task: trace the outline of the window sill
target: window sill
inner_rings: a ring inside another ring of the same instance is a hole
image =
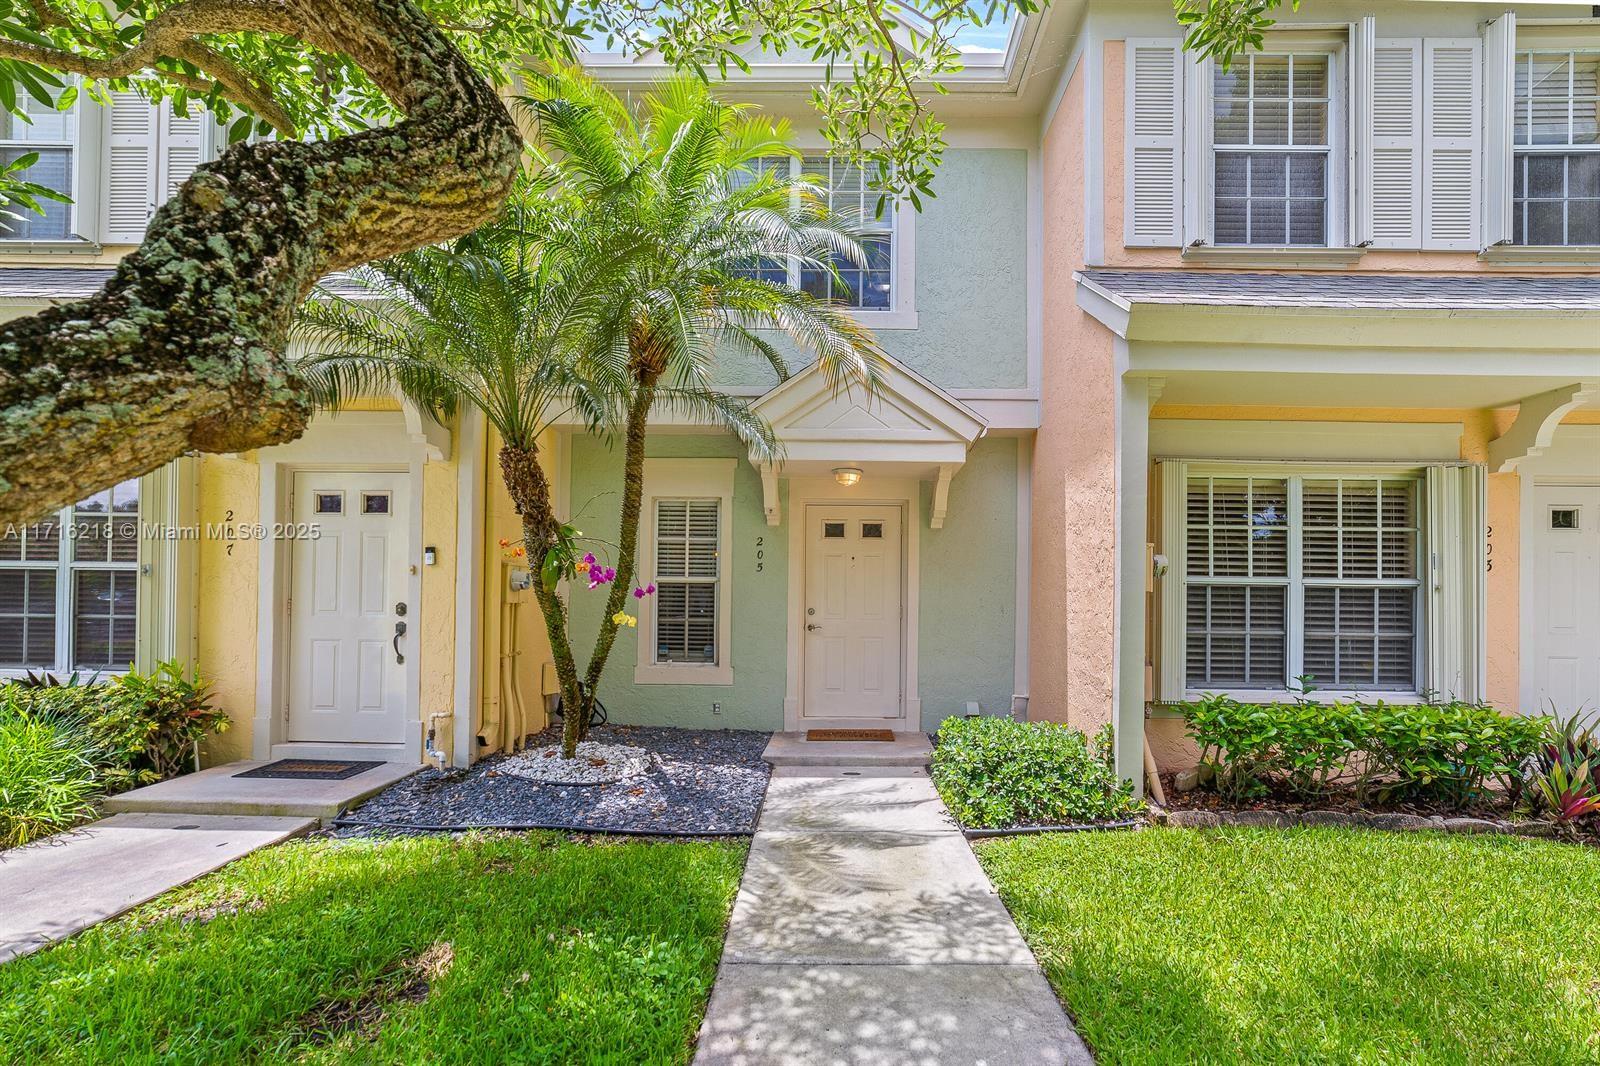
[[[862,325],[875,330],[913,330],[918,328],[918,314],[913,310],[901,311],[853,309],[848,312]]]
[[[1362,248],[1272,247],[1201,246],[1184,247],[1181,257],[1185,263],[1222,266],[1252,266],[1270,268],[1297,267],[1327,269],[1342,269],[1356,266],[1366,251]]]
[[[49,240],[24,240],[0,239],[0,255],[66,254],[85,255],[100,255],[104,249],[99,243],[81,239]]]
[[[1542,246],[1497,244],[1485,249],[1478,254],[1478,261],[1494,265],[1521,266],[1575,266],[1600,267],[1600,246]]]
[[[733,671],[731,665],[703,666],[684,664],[638,664],[634,672],[634,683],[640,685],[729,686],[733,685]]]

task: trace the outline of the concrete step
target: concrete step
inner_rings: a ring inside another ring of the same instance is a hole
[[[302,780],[239,778],[235,775],[266,764],[258,761],[239,761],[127,792],[107,799],[102,806],[107,814],[140,812],[149,813],[250,815],[331,819],[345,808],[354,806],[422,769],[422,765],[387,762],[344,780]]]
[[[931,744],[926,734],[919,732],[895,732],[893,742],[871,741],[815,742],[806,740],[803,732],[774,734],[763,753],[763,760],[774,766],[811,766],[926,767],[931,759]]]
[[[29,953],[110,918],[260,848],[306,833],[317,826],[315,818],[244,817],[183,814],[120,814],[0,855],[0,934],[0,962]]]

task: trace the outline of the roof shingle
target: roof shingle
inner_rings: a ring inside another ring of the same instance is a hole
[[[1206,270],[1141,271],[1086,269],[1079,272],[1084,279],[1128,303],[1242,306],[1444,310],[1573,310],[1600,311],[1600,276],[1571,274],[1532,276],[1476,275],[1435,275],[1271,273],[1242,273]]]

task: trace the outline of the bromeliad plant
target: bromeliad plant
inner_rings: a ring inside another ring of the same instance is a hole
[[[1552,812],[1558,821],[1565,823],[1590,815],[1600,814],[1600,732],[1580,714],[1574,714],[1566,719],[1553,722],[1549,737],[1530,762],[1528,773],[1535,799]]]

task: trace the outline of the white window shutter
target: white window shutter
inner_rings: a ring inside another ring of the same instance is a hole
[[[1479,700],[1484,697],[1486,687],[1485,668],[1486,585],[1485,526],[1486,477],[1483,465],[1467,466],[1430,466],[1426,471],[1427,568],[1424,589],[1427,616],[1425,687],[1443,699]]]
[[[1484,161],[1483,244],[1488,245],[1507,243],[1512,239],[1513,135],[1514,79],[1516,32],[1516,15],[1508,11],[1489,24],[1485,29],[1484,140]]]
[[[1353,247],[1367,246],[1373,241],[1372,225],[1371,164],[1373,136],[1375,16],[1367,15],[1349,26],[1350,41],[1347,80],[1349,88],[1347,173],[1351,176],[1347,182],[1347,217],[1349,224],[1348,243]]]
[[[1425,39],[1423,43],[1424,63],[1422,247],[1450,250],[1478,250],[1480,246],[1481,102],[1481,40],[1471,39]]]
[[[1182,244],[1183,185],[1182,178],[1182,48],[1180,39],[1131,39],[1126,40],[1124,242],[1126,246],[1173,247]]]
[[[160,126],[158,165],[157,205],[170,199],[206,158],[206,127],[209,121],[209,113],[195,107],[187,117],[178,115],[169,101],[159,108]]]
[[[1185,522],[1187,482],[1187,463],[1165,460],[1158,463],[1161,492],[1161,542],[1158,552],[1166,557],[1167,569],[1157,583],[1160,595],[1160,659],[1156,690],[1158,699],[1163,702],[1181,702],[1186,698],[1187,682],[1186,645],[1184,627],[1186,608],[1185,578],[1187,562],[1185,555]]]
[[[103,164],[103,181],[101,241],[107,244],[141,243],[156,202],[157,178],[157,109],[134,92],[111,92],[111,109],[103,122],[106,140]]]
[[[1422,40],[1418,39],[1387,39],[1376,42],[1373,53],[1371,148],[1366,167],[1372,246],[1378,248],[1419,248],[1421,243],[1422,176]]]

